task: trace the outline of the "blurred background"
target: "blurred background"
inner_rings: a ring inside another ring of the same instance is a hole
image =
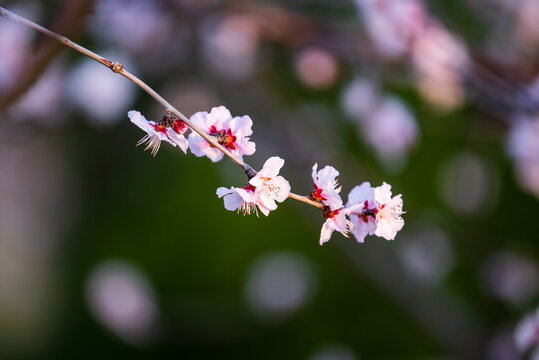
[[[339,170],[343,199],[354,186],[369,180],[374,187],[388,181],[396,194],[403,193],[406,225],[393,242],[370,236],[363,245],[337,234],[321,248],[317,243],[324,218],[318,209],[290,200],[266,217],[242,216],[225,210],[215,193],[218,186],[241,186],[246,178],[227,158],[216,164],[164,144],[156,158],[134,145],[145,134],[127,121],[127,110],[135,109],[156,121],[164,112],[148,95],[104,67],[20,25],[0,19],[0,358],[128,358],[357,360],[362,359],[539,359],[539,314],[534,319],[539,297],[539,2],[535,0],[333,0],[252,1],[226,0],[0,1],[0,6],[40,23],[125,66],[187,115],[224,104],[236,115],[251,115],[257,152],[245,160],[258,170],[270,155],[287,160],[281,172],[291,183],[293,192],[307,195],[312,191],[311,166],[333,165]]]

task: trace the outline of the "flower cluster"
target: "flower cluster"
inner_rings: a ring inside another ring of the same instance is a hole
[[[320,239],[321,245],[329,240],[333,231],[338,231],[347,237],[350,232],[355,236],[358,242],[363,242],[366,236],[375,234],[392,241],[396,234],[403,226],[404,222],[401,216],[403,203],[400,195],[392,197],[391,186],[385,183],[381,186],[374,188],[367,182],[353,188],[349,195],[347,204],[343,207],[343,201],[340,196],[341,189],[337,181],[338,171],[330,165],[318,171],[318,164],[314,164],[312,171],[314,189],[309,197],[294,196],[321,208],[326,220],[322,227]],[[224,106],[214,108],[209,112],[198,112],[191,116],[189,125],[198,131],[191,132],[187,140],[184,135],[188,128],[186,123],[168,113],[159,122],[149,121],[137,111],[130,111],[128,115],[131,121],[147,133],[137,144],[147,143],[154,157],[159,149],[161,141],[165,141],[174,146],[178,146],[186,153],[188,147],[197,157],[206,156],[213,162],[223,159],[223,152],[217,148],[217,144],[221,145],[237,159],[242,160],[243,155],[252,155],[257,147],[250,140],[252,121],[249,116],[233,117]],[[266,216],[272,211],[277,209],[277,202],[281,203],[291,195],[291,187],[288,181],[279,173],[284,164],[284,160],[275,156],[268,159],[260,171],[245,171],[250,179],[244,187],[219,187],[216,192],[218,197],[223,199],[226,210],[249,214],[261,212]],[[215,141],[207,141],[208,137],[214,137]],[[206,139],[199,132],[207,134]]]
[[[320,239],[320,245],[328,241],[333,231],[339,231],[346,237],[350,232],[355,236],[358,242],[363,242],[367,235],[376,235],[393,241],[397,232],[402,229],[404,222],[402,215],[403,202],[400,194],[393,197],[391,191],[391,186],[386,183],[373,189],[368,181],[353,188],[349,194],[347,204],[343,208],[341,199],[338,194],[342,188],[337,188],[337,177],[339,172],[330,165],[317,172],[317,164],[314,164],[312,175],[315,189],[310,197],[312,200],[319,201],[324,205],[324,215],[326,220],[322,227]]]
[[[128,116],[132,122],[148,134],[140,140],[137,145],[148,143],[146,149],[152,149],[152,155],[156,155],[162,141],[168,142],[174,146],[178,145],[186,154],[188,147],[197,157],[206,156],[216,163],[223,158],[223,153],[207,141],[199,134],[192,131],[187,140],[183,135],[188,130],[188,126],[182,120],[170,115],[164,116],[162,120],[157,122],[149,121],[137,111],[129,111]],[[227,108],[223,106],[212,108],[211,113],[205,112],[197,112],[191,116],[190,121],[209,136],[215,137],[216,141],[231,152],[235,156],[242,160],[242,155],[252,155],[255,151],[255,144],[248,139],[251,134],[252,121],[249,116],[233,117]]]

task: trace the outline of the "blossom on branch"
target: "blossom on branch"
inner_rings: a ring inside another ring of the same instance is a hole
[[[233,117],[228,109],[225,106],[213,107],[210,113],[204,111],[193,114],[190,119],[192,123],[209,135],[214,136],[218,143],[225,147],[235,156],[242,159],[243,155],[251,155],[256,151],[255,143],[250,141],[249,137],[252,133],[252,121],[249,116]],[[189,146],[192,153],[199,157],[206,156],[213,162],[219,162],[223,157],[223,153],[213,145],[208,142],[199,133],[193,132],[189,135]]]
[[[283,177],[278,175],[279,171],[284,164],[284,160],[278,157],[272,157],[265,162],[262,169],[255,176],[250,179],[248,184],[242,188],[231,187],[230,189],[223,187],[217,188],[217,195],[224,200],[224,205],[227,210],[232,211],[236,210],[245,214],[257,213],[256,205],[263,214],[267,216],[269,212],[277,208],[276,202],[282,202],[287,198],[290,193],[291,188],[289,182]]]
[[[359,204],[360,206],[350,214],[350,220],[353,226],[352,233],[356,238],[357,242],[363,243],[366,236],[374,234],[377,227],[375,215],[377,211],[374,196],[374,191],[369,182],[365,182],[355,187],[349,192],[347,206],[349,207],[355,204]]]
[[[321,245],[330,240],[333,231],[339,231],[343,236],[348,237],[350,232],[354,227],[350,220],[348,220],[346,216],[350,215],[351,212],[359,208],[360,204],[356,204],[351,207],[335,210],[331,210],[328,206],[323,209],[326,220],[322,227],[321,232],[319,243]]]
[[[265,163],[263,167],[254,177],[249,180],[250,184],[255,187],[255,193],[258,199],[258,203],[260,210],[266,215],[268,215],[269,211],[274,210],[278,207],[275,201],[282,202],[287,199],[291,189],[289,182],[282,176],[278,175],[280,170],[284,164],[284,160],[278,157],[270,157]]]
[[[374,190],[375,201],[377,205],[376,213],[377,227],[376,225],[375,235],[386,238],[388,240],[394,240],[397,232],[401,230],[404,225],[404,221],[401,216],[404,213],[402,209],[403,205],[402,195],[400,194],[393,197],[392,198],[391,185],[384,182],[382,186],[376,187]]]
[[[186,153],[188,146],[188,141],[183,135],[188,129],[187,125],[182,121],[178,119],[165,116],[161,121],[157,122],[147,120],[140,112],[131,109],[128,113],[129,120],[147,133],[137,144],[137,146],[142,144],[147,143],[145,150],[150,149],[153,156],[156,155],[160,147],[161,141],[165,141],[174,146],[179,146],[182,151]]]
[[[265,208],[262,211],[263,206],[257,199],[255,195],[255,187],[249,184],[242,188],[231,187],[230,189],[223,187],[219,187],[216,192],[219,198],[223,198],[225,209],[232,211],[242,212],[245,216],[254,213],[258,216],[257,204],[260,207],[262,212],[267,215],[269,213],[269,209]]]
[[[318,165],[315,163],[312,169],[312,176],[315,188],[310,197],[313,201],[319,201],[323,204],[330,207],[331,210],[335,210],[340,209],[343,203],[339,194],[341,189],[336,178],[340,173],[332,166],[327,166],[317,172]]]
[[[322,228],[320,242],[321,245],[329,240],[333,231],[337,230],[347,237],[350,232],[356,237],[357,242],[363,243],[366,236],[374,234],[392,241],[395,237],[397,232],[402,229],[404,222],[401,216],[402,212],[403,202],[400,194],[396,196],[392,197],[391,186],[384,182],[383,185],[375,188],[371,187],[370,182],[365,182],[353,188],[349,194],[346,206],[335,210],[326,205],[323,210],[324,216],[327,219]]]

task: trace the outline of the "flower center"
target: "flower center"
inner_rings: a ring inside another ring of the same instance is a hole
[[[254,192],[256,188],[253,185],[249,184],[248,184],[244,187],[243,188],[244,190]]]
[[[158,132],[166,134],[167,130],[166,131],[166,126],[160,123],[156,123],[158,124],[153,125],[155,131]]]
[[[176,119],[171,125],[171,127],[177,134],[182,135],[187,129],[187,125],[182,121],[178,119]]]
[[[225,130],[217,130],[217,129],[213,124],[210,128],[210,135],[215,136],[218,142],[218,143],[231,150],[235,150],[236,148],[235,143],[237,139],[237,137],[233,135],[231,129]],[[215,146],[209,145],[213,147]]]
[[[315,183],[314,185],[315,189],[310,196],[311,200],[318,201],[328,200],[327,199],[326,197],[322,195],[323,191],[320,187],[319,189]]]
[[[324,216],[326,219],[331,218],[332,218],[338,215],[340,211],[340,209],[332,211],[329,206],[324,206],[323,211]]]

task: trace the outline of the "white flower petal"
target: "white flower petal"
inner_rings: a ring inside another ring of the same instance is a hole
[[[374,190],[371,186],[369,182],[365,182],[360,185],[354,187],[349,193],[348,198],[347,206],[357,203],[364,203],[366,200],[368,203],[368,208],[374,207]]]
[[[330,220],[332,219],[327,219],[323,225],[321,231],[320,239],[318,244],[322,245],[328,241],[329,241],[334,230],[334,225],[333,221]]]

